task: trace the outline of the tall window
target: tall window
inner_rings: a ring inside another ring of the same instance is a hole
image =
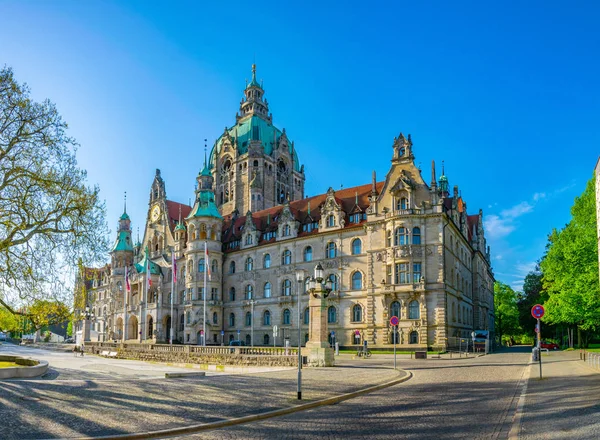
[[[335,219],[334,215],[329,215],[327,218],[327,227],[331,227],[335,226]]]
[[[189,310],[186,315],[186,322],[188,325],[191,324],[191,313]]]
[[[282,283],[282,295],[285,296],[290,296],[291,294],[291,282],[289,279],[285,279]]]
[[[310,311],[308,307],[304,309],[304,324],[307,325],[309,324],[310,316]]]
[[[291,263],[291,251],[289,250],[285,250],[282,255],[282,265],[290,265]]]
[[[201,258],[198,263],[198,272],[203,273],[205,270],[205,262],[204,258]]]
[[[291,230],[289,225],[285,225],[283,228],[283,237],[292,235],[290,233]]]
[[[409,272],[409,267],[408,263],[396,263],[395,266],[395,284],[408,284],[410,283]]]
[[[421,244],[421,239],[420,228],[418,227],[414,227],[412,231],[412,244],[417,245]]]
[[[335,323],[337,320],[337,312],[335,307],[334,306],[330,306],[328,309],[328,323]]]
[[[269,335],[267,334],[265,334],[263,338],[263,344],[265,345],[269,345],[270,339]]]
[[[291,313],[289,309],[285,309],[283,312],[283,317],[282,324],[285,325],[290,325],[291,319]]]
[[[233,261],[231,261],[229,267],[229,272],[230,274],[234,274],[235,272],[235,262]]]
[[[415,300],[414,300],[409,303],[409,319],[419,319],[420,317],[420,309],[419,302]],[[460,319],[460,313],[459,315],[459,321]]]
[[[417,340],[419,339],[418,332],[416,331],[412,331],[410,334],[409,344],[418,344],[419,341]]]
[[[245,244],[248,245],[249,245],[253,244],[253,239],[251,234],[248,234],[246,237]]]
[[[390,306],[390,316],[395,316],[399,318],[401,317],[400,310],[400,304],[398,301],[394,301]]]
[[[391,230],[387,230],[386,233],[386,239],[387,247],[391,247],[392,245],[392,232]]]
[[[218,324],[218,314],[217,312],[213,312],[213,319],[212,317],[213,324]]]
[[[235,301],[235,288],[233,287],[231,287],[229,291],[229,300],[231,301]]]
[[[352,311],[352,317],[353,322],[361,322],[362,320],[362,307],[358,304],[357,304],[353,306]]]
[[[253,269],[253,259],[250,257],[249,256],[246,260],[245,265],[245,271],[252,271]]]
[[[269,310],[265,310],[263,314],[263,325],[268,326],[272,325],[271,324],[271,315]]]
[[[307,246],[304,250],[303,254],[303,258],[305,262],[308,262],[312,261],[312,248],[311,246]]]
[[[248,300],[249,300],[253,299],[253,286],[249,284],[249,285],[246,286],[245,291],[245,299]]]
[[[398,227],[395,229],[394,238],[394,244],[395,246],[408,244],[408,232],[406,228],[402,227]]]
[[[271,259],[270,254],[265,254],[264,258],[263,259],[263,267],[266,268],[270,268],[271,266]]]
[[[234,313],[230,313],[229,318],[229,325],[230,327],[234,327],[235,325],[235,315]]]
[[[408,209],[408,199],[404,197],[403,196],[400,200],[400,209],[404,210]]]
[[[184,316],[183,313],[180,317],[180,331],[184,331]]]
[[[352,279],[351,277],[352,283],[352,288],[353,290],[357,290],[362,289],[362,273],[358,271],[357,271],[352,274]]]
[[[252,324],[252,316],[251,312],[246,312],[245,319],[245,325],[247,326],[251,326]]]
[[[339,286],[338,279],[337,275],[333,274],[330,274],[328,278],[331,282],[332,287],[332,291],[336,291],[339,290]]]
[[[360,239],[357,238],[353,240],[351,245],[352,253],[353,255],[357,255],[362,253],[362,244]]]
[[[335,243],[333,242],[329,242],[326,246],[326,258],[331,259],[331,258],[335,258],[337,255],[337,248]]]
[[[414,263],[413,264],[413,283],[420,283],[421,279],[421,264],[420,262],[416,262]]]
[[[270,282],[266,282],[264,286],[264,297],[266,298],[270,298],[271,296],[271,284]]]
[[[218,264],[217,260],[212,260],[211,269],[212,275],[217,274],[218,272]]]

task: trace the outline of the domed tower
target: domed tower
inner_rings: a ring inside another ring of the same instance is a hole
[[[285,129],[280,130],[274,126],[268,103],[264,96],[263,85],[256,80],[256,66],[252,65],[252,81],[246,85],[235,125],[225,130],[215,143],[210,154],[208,168],[214,177],[216,202],[221,215],[228,215],[236,210],[239,212],[256,211],[283,204],[287,200],[291,201],[302,199],[304,195],[305,174],[293,142],[288,139]]]
[[[444,163],[442,160],[442,174],[440,178],[438,187],[440,196],[441,198],[445,198],[449,196],[449,182],[444,170]]]
[[[133,246],[131,234],[131,221],[126,211],[126,200],[125,198],[124,211],[119,220],[117,231],[117,237],[111,252],[111,265],[114,273],[118,272],[123,273],[123,268],[133,264]],[[115,269],[117,269],[122,269],[119,271]]]
[[[207,341],[214,342],[221,328],[220,320],[222,316],[221,281],[221,264],[223,260],[222,253],[221,232],[223,221],[216,204],[213,189],[213,177],[205,162],[204,166],[197,178],[197,185],[195,203],[189,215],[185,218],[188,241],[185,253],[186,269],[185,333],[184,342],[201,344]],[[204,333],[206,340],[201,340]]]

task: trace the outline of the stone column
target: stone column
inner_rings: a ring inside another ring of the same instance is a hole
[[[327,326],[327,299],[328,292],[321,283],[316,283],[316,288],[310,292],[309,299],[309,309],[310,313],[309,328],[309,340],[306,345],[306,349],[308,352],[308,366],[334,366],[334,350],[329,346],[328,337],[329,334]]]

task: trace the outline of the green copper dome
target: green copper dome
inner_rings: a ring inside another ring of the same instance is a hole
[[[177,226],[175,227],[175,231],[185,231],[186,229],[185,224],[184,226],[183,222],[178,222]]]
[[[130,218],[126,212],[124,212],[120,218],[120,220],[130,220]]]
[[[113,247],[112,252],[123,251],[133,251],[131,236],[131,232],[126,230],[122,230],[118,232],[117,238]]]
[[[209,190],[203,190],[198,193],[196,202],[190,213],[186,219],[190,219],[196,217],[214,217],[212,218],[222,219],[222,218],[215,203],[215,200],[213,192]]]

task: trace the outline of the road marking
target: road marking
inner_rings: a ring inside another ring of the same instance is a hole
[[[523,412],[527,391],[528,382],[530,377],[533,363],[530,363],[524,370],[523,375],[521,379],[522,385],[522,389],[521,394],[519,398],[512,425],[511,429],[508,436],[508,440],[517,440],[520,438],[522,423]]]

